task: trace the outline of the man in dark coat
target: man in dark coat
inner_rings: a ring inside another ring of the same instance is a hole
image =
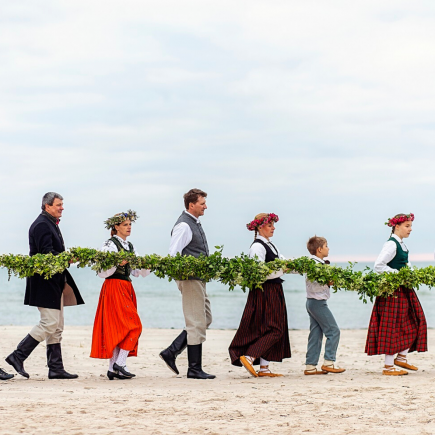
[[[47,280],[42,275],[35,275],[27,279],[24,304],[37,307],[40,312],[40,321],[18,345],[16,350],[5,359],[22,376],[29,378],[29,374],[25,371],[23,363],[40,342],[46,340],[48,375],[49,379],[73,379],[79,377],[74,374],[70,374],[64,370],[61,349],[61,344],[64,322],[63,307],[67,306],[83,304],[84,302],[74,281],[67,269]],[[63,209],[63,197],[55,192],[47,192],[42,199],[42,212],[30,227],[29,236],[30,256],[40,253],[57,255],[65,250],[63,238],[58,225]]]

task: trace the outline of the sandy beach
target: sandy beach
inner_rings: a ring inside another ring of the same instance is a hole
[[[64,334],[63,349],[66,369],[81,376],[76,381],[48,380],[45,356],[45,345],[40,345],[26,362],[25,367],[32,377],[28,380],[18,375],[10,381],[0,381],[1,434],[177,434],[182,433],[203,434],[274,433],[297,434],[308,433],[319,434],[406,433],[435,434],[435,364],[431,352],[411,355],[410,360],[421,369],[404,377],[387,377],[381,375],[382,357],[368,357],[363,353],[366,330],[343,330],[339,350],[339,363],[348,370],[341,375],[303,376],[307,330],[290,331],[293,357],[281,364],[275,363],[271,367],[286,377],[270,379],[250,377],[245,370],[230,365],[227,348],[234,334],[233,330],[210,330],[204,349],[204,369],[218,376],[213,381],[190,380],[185,377],[187,365],[186,353],[179,357],[178,364],[181,375],[177,377],[170,372],[158,356],[159,351],[169,343],[177,330],[145,329],[140,340],[139,357],[129,359],[128,366],[138,377],[129,381],[109,381],[105,375],[107,368],[106,361],[89,358],[91,327],[81,327],[67,327]],[[1,326],[0,354],[3,360],[30,328],[21,326]],[[429,349],[435,345],[435,330],[429,330]],[[11,373],[13,369],[3,361],[0,365]]]

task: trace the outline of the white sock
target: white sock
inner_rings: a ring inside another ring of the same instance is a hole
[[[385,365],[388,366],[393,366],[394,364],[394,355],[385,355]]]
[[[113,354],[109,361],[109,371],[113,372],[113,365],[116,361],[118,357],[119,352],[119,348],[117,345],[113,351]]]
[[[121,350],[120,348],[118,357],[116,361],[116,364],[121,367],[125,367],[128,354],[130,353],[130,351],[122,349]]]
[[[260,358],[260,371],[268,371],[269,369],[269,361],[264,359],[261,356]],[[261,367],[262,366],[267,366],[265,367]]]
[[[409,348],[405,350],[404,350],[398,353],[404,356],[406,356],[409,350]]]

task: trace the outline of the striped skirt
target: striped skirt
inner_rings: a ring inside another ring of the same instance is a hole
[[[122,349],[130,351],[128,356],[137,356],[138,346],[138,341],[142,331],[142,325],[137,310],[137,304],[135,292],[130,281],[115,279],[106,279],[101,289],[99,301],[95,317],[92,340],[91,357],[94,358],[106,359],[111,358],[115,347],[118,346]]]
[[[377,297],[374,304],[368,330],[365,351],[368,355],[379,355],[383,354],[392,355],[409,348],[409,352],[415,351],[422,352],[427,351],[427,326],[424,313],[415,291],[410,288],[400,287],[392,296],[386,297]]]
[[[261,357],[269,361],[281,362],[285,358],[291,357],[286,305],[283,291],[282,284],[278,283],[263,283],[263,289],[253,289],[249,293],[240,325],[232,342],[229,348],[229,352],[232,364],[238,366],[242,366],[239,360],[240,356],[246,355],[255,358],[254,364],[259,364]]]

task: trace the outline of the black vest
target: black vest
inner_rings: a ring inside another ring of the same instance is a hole
[[[115,273],[105,279],[119,279],[129,281],[131,282],[130,273],[131,275],[131,270],[132,270],[128,262],[126,265],[122,266],[118,265],[116,270]],[[126,251],[119,241],[114,237],[108,239],[114,243],[118,250],[118,252],[121,251]],[[129,241],[128,244],[129,248],[128,252],[134,253],[134,249],[132,244]]]
[[[280,257],[275,253],[272,250],[268,244],[259,239],[255,239],[251,246],[255,243],[259,243],[264,246],[264,247],[266,251],[265,262],[271,262]],[[270,283],[282,283],[284,280],[278,277],[279,278],[269,279],[265,282]],[[270,242],[269,242],[274,248],[278,253],[278,249]]]
[[[175,223],[174,227],[180,223],[183,222],[188,224],[192,232],[192,239],[190,243],[183,249],[182,254],[184,256],[190,256],[199,257],[200,253],[206,256],[209,256],[209,252],[208,245],[205,234],[200,223],[191,215],[183,212]]]

